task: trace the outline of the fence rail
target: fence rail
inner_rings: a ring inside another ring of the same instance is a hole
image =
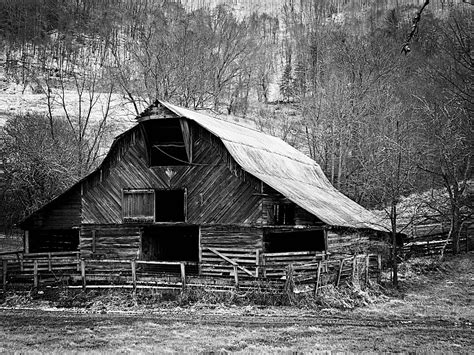
[[[180,289],[203,286],[215,290],[249,288],[257,286],[282,288],[290,279],[297,285],[312,285],[315,293],[322,287],[329,284],[340,285],[343,281],[354,282],[358,280],[366,284],[372,279],[380,280],[381,260],[379,255],[358,255],[342,259],[329,259],[323,254],[308,254],[300,253],[295,256],[310,256],[310,259],[296,259],[297,262],[289,262],[285,265],[281,258],[289,255],[260,255],[256,251],[250,263],[250,254],[238,253],[233,250],[219,250],[216,255],[220,258],[219,264],[175,261],[114,260],[80,259],[78,253],[41,253],[25,255],[19,260],[5,259],[0,262],[3,287],[4,291],[9,283],[33,284],[35,288],[52,283],[62,282],[72,287],[93,288],[120,287],[136,289],[150,287]],[[278,260],[278,264],[262,264],[262,260]],[[199,269],[213,271],[213,273],[199,273]],[[236,260],[245,261],[241,265]],[[229,257],[234,255],[235,259]]]
[[[453,243],[451,239],[434,239],[430,240],[414,241],[404,245],[401,249],[401,257],[406,258],[413,256],[428,256],[441,254],[443,250],[448,253],[452,252],[453,248]],[[470,236],[464,236],[459,239],[460,252],[465,252],[469,251],[471,247]]]

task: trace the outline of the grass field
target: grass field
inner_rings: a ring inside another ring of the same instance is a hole
[[[242,306],[199,303],[184,307],[172,306],[142,309],[135,307],[124,307],[121,311],[111,312],[105,304],[84,309],[47,311],[38,309],[50,305],[47,301],[39,299],[22,305],[30,308],[16,308],[6,301],[0,312],[0,352],[28,352],[51,353],[78,352],[161,352],[314,352],[337,351],[364,352],[437,352],[474,353],[473,303],[473,272],[472,253],[440,263],[429,259],[425,259],[402,266],[403,277],[401,291],[389,290],[368,306],[349,310],[331,308]]]

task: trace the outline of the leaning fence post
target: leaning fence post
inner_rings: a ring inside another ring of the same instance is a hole
[[[181,262],[180,265],[181,279],[182,287],[183,291],[186,287],[186,280],[185,267],[185,263],[183,262]]]
[[[34,281],[33,279],[34,284],[34,288],[38,288],[38,262],[35,258],[34,263]]]
[[[340,262],[339,268],[336,279],[336,283],[335,286],[338,287],[340,282],[342,272],[344,261],[344,259],[341,259]]]
[[[132,278],[133,290],[135,293],[137,285],[136,270],[136,262],[135,260],[131,260],[131,268]]]
[[[2,277],[3,291],[6,291],[7,277],[7,260],[3,260],[2,263]]]
[[[321,266],[321,261],[318,261],[317,272],[316,280],[314,290],[314,296],[316,296],[318,294],[320,282]]]
[[[238,270],[237,265],[233,265],[234,273],[235,285],[235,289],[238,290],[239,288],[239,283]]]
[[[83,260],[82,258],[80,263],[81,265],[81,270],[82,284],[84,291],[86,288],[86,266],[84,258]]]

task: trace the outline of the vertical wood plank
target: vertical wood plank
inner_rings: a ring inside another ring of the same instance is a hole
[[[183,291],[186,287],[186,278],[185,267],[185,263],[183,262],[181,262],[180,265],[181,279],[182,287]]]
[[[259,278],[259,272],[260,274],[259,270],[260,266],[259,268],[260,262],[260,250],[258,249],[255,250],[256,254],[256,266],[255,277]]]
[[[96,251],[96,230],[94,229],[91,231],[92,235],[92,253],[95,253]]]
[[[81,271],[82,283],[83,289],[86,289],[86,264],[84,259],[81,259]]]
[[[318,296],[317,295],[319,291],[320,282],[321,268],[321,261],[318,261],[318,265],[317,270],[316,280],[314,288],[314,296]]]
[[[133,290],[135,293],[137,285],[136,270],[136,260],[131,260],[131,268],[132,278]]]
[[[235,285],[235,289],[238,290],[239,288],[239,283],[238,270],[237,265],[233,265],[234,275]]]
[[[198,254],[199,252],[198,259],[199,257],[198,264],[198,275],[201,275],[202,270],[201,266],[202,262],[202,239],[201,230],[201,226],[199,226],[198,231]]]
[[[52,270],[52,266],[51,253],[48,253],[48,271],[51,272]]]
[[[379,255],[381,254],[377,255],[377,259],[378,275],[378,280],[377,280],[379,284],[381,281],[382,265],[381,255]]]
[[[38,288],[38,261],[36,260],[34,260],[34,281],[33,279],[34,284],[34,288]]]
[[[2,260],[2,285],[3,291],[6,291],[7,277],[7,273],[8,265],[7,260]]]
[[[25,253],[29,253],[29,232],[30,231],[26,230],[24,236],[24,251]]]
[[[369,265],[370,267],[369,255],[367,254],[365,258],[365,284],[366,288],[369,282]]]
[[[340,282],[342,271],[344,263],[344,259],[341,259],[340,262],[339,269],[337,275],[336,282],[335,286],[338,287]]]
[[[354,255],[352,262],[352,282],[356,281],[355,280],[356,273],[357,269],[357,257]]]

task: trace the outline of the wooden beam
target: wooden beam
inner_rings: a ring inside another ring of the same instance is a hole
[[[131,260],[131,269],[132,277],[133,289],[135,292],[137,284],[136,269],[136,262],[135,260]]]
[[[239,284],[238,269],[238,265],[233,265],[234,272],[235,288],[237,291],[239,288]]]
[[[183,291],[186,287],[186,280],[185,267],[185,263],[183,262],[181,262],[180,265],[181,280],[182,286]]]
[[[38,288],[38,261],[36,260],[34,260],[34,288]]]
[[[340,282],[342,272],[343,268],[344,262],[345,259],[341,259],[340,262],[339,269],[337,275],[336,282],[335,286],[338,287]]]
[[[29,231],[27,230],[25,230],[24,239],[24,251],[25,253],[29,253]]]
[[[314,296],[318,296],[317,295],[319,291],[320,282],[321,268],[321,261],[318,262],[318,263],[316,279],[314,290]]]
[[[81,271],[82,285],[83,289],[86,289],[86,267],[85,260],[83,259],[81,259]]]

